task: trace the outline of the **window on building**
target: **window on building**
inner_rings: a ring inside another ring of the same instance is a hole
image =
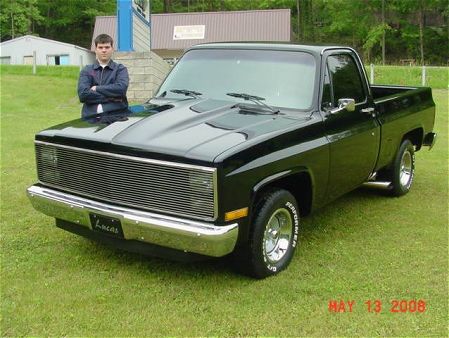
[[[176,58],[164,58],[164,62],[165,61],[171,66],[169,67],[173,67],[176,63],[178,60],[178,58],[174,57]]]
[[[32,55],[30,56],[24,56],[23,59],[23,64],[28,65],[32,65],[33,63],[33,57]]]
[[[5,57],[0,57],[0,64],[11,64],[11,57],[9,56],[3,56]]]
[[[134,0],[134,7],[138,13],[142,15],[145,19],[146,17],[145,9],[146,7],[146,1],[144,0]]]
[[[69,55],[47,55],[47,65],[69,65]]]

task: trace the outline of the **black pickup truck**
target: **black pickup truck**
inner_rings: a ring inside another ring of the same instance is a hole
[[[432,147],[436,136],[433,132],[435,109],[430,88],[370,85],[359,57],[352,48],[277,44],[245,43],[215,43],[196,46],[187,51],[168,75],[154,98],[125,112],[108,112],[58,125],[37,133],[35,141],[38,183],[28,188],[28,194],[35,209],[55,218],[57,227],[129,250],[176,258],[219,257],[232,254],[240,270],[258,279],[275,274],[288,266],[298,243],[301,217],[365,183],[381,186],[395,197],[408,193],[414,178],[415,152],[425,146]]]

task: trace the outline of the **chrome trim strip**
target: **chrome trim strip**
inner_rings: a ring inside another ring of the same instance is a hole
[[[101,154],[107,156],[125,159],[134,161],[139,162],[144,162],[148,163],[180,168],[189,169],[193,169],[206,171],[213,172],[217,170],[217,168],[187,164],[158,160],[151,159],[132,156],[118,154],[87,149],[63,145],[41,141],[35,140],[35,144],[40,144],[69,149],[84,152],[96,154]]]
[[[121,223],[125,240],[135,240],[158,245],[188,252],[196,253],[208,256],[219,257],[231,253],[234,249],[238,235],[238,223],[222,226],[217,226],[213,224],[157,214],[126,208],[99,202],[34,185],[27,189],[27,193],[34,208],[46,215],[78,224],[92,230],[89,214],[94,213],[119,219]]]
[[[392,188],[392,184],[391,182],[377,181],[368,181],[370,182],[365,182],[361,185],[365,186],[363,187],[372,188],[385,190],[389,190]]]
[[[217,170],[214,171],[212,179],[213,183],[213,206],[214,210],[213,212],[214,216],[214,220],[218,218],[218,176]]]
[[[323,47],[323,48],[320,53],[321,56],[324,55],[325,52],[329,50],[342,49],[346,48],[347,47],[339,46],[327,46]]]

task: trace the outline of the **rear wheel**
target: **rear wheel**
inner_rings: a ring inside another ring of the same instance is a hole
[[[295,199],[292,194],[285,190],[272,190],[264,194],[257,204],[252,224],[252,229],[248,243],[243,247],[237,251],[235,257],[237,265],[242,272],[256,278],[264,278],[277,273],[286,268],[289,264],[292,258],[298,242],[299,222],[299,216],[298,207]]]
[[[396,196],[401,196],[407,193],[410,189],[414,178],[415,164],[415,153],[414,147],[410,140],[406,139],[401,144],[396,155],[390,172],[390,176],[392,183],[391,195]]]

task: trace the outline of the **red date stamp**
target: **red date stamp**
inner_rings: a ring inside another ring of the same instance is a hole
[[[394,299],[390,301],[386,307],[387,310],[392,313],[424,313],[427,309],[427,305],[425,300],[419,299],[412,299],[408,300],[404,299]],[[354,312],[358,307],[355,300],[329,300],[328,305],[328,311],[330,312],[337,313]],[[383,302],[377,299],[375,300],[367,300],[363,302],[362,308],[366,311],[370,313],[379,313],[385,311]]]
[[[390,312],[395,313],[410,313],[419,312],[421,313],[426,311],[426,302],[423,300],[393,300],[392,299],[391,304]]]

